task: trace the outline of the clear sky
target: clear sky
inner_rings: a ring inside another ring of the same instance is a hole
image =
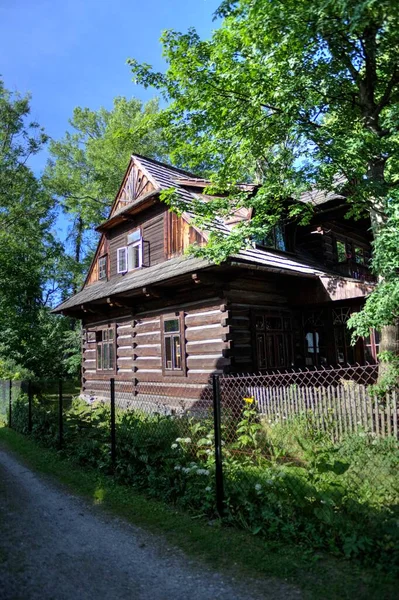
[[[101,106],[111,107],[113,98],[119,95],[130,97],[135,96],[145,100],[154,95],[154,90],[145,90],[133,84],[126,59],[132,57],[161,69],[164,65],[159,37],[164,29],[186,30],[193,25],[206,38],[217,24],[212,23],[212,15],[219,4],[218,0],[0,0],[0,75],[8,89],[32,94],[32,117],[43,126],[51,137],[60,138],[68,127],[68,120],[75,106],[85,106],[95,109]],[[47,157],[42,152],[31,164],[37,173],[42,169]]]

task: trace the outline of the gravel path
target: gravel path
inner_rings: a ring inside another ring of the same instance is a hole
[[[181,551],[170,547],[163,539],[108,515],[98,507],[92,506],[32,472],[8,453],[0,449],[0,600],[7,600],[145,600],[258,600],[262,599],[291,600],[302,598],[300,591],[289,585],[275,580],[258,581],[237,579],[217,573],[189,559]]]

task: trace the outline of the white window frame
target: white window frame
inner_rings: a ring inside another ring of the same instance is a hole
[[[116,249],[118,250],[117,251],[117,272],[118,274],[125,273],[128,271],[128,253],[127,246]],[[122,252],[124,256],[124,260],[121,260],[121,256]],[[125,265],[125,269],[122,269],[122,265],[124,261]]]
[[[128,243],[127,248],[127,260],[128,270],[130,271],[138,269],[142,267],[143,257],[143,242],[142,238],[141,229],[139,228],[128,234],[128,241],[131,234],[139,233],[139,238],[136,242]],[[133,266],[131,263],[131,259],[133,248],[138,248],[139,252],[138,253],[138,266]]]

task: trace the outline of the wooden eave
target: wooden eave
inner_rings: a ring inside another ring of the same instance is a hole
[[[144,195],[129,206],[106,221],[99,225],[95,230],[99,232],[104,232],[128,220],[129,216],[139,213],[156,203],[158,197],[161,190],[159,188]]]

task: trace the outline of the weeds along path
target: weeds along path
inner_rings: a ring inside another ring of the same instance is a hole
[[[272,580],[262,582],[237,580],[214,572],[186,558],[182,552],[168,546],[163,539],[105,514],[100,507],[91,506],[37,475],[4,450],[0,450],[0,600],[7,600],[117,600],[121,599],[148,600],[216,600],[299,599],[301,595],[299,591],[284,583]]]

